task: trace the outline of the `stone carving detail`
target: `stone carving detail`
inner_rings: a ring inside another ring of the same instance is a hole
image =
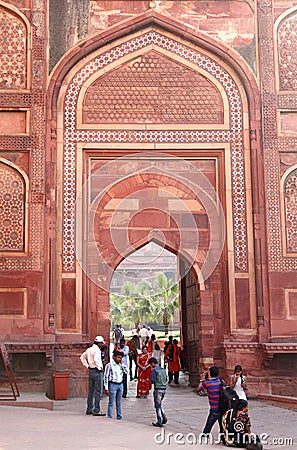
[[[297,169],[295,169],[287,178],[285,182],[284,191],[285,216],[286,232],[286,244],[287,252],[292,253],[297,253]]]
[[[0,64],[1,68],[0,79],[0,89],[26,89],[27,45],[27,30],[25,25],[22,20],[15,15],[11,13],[5,8],[0,6]]]
[[[216,87],[204,76],[153,51],[127,62],[119,68],[112,71],[96,80],[88,89],[84,99],[83,114],[83,123],[89,124],[104,123],[205,123],[210,124],[223,122],[223,108],[221,96]]]
[[[76,194],[75,185],[76,163],[76,146],[78,142],[104,143],[109,142],[132,142],[136,143],[149,142],[176,143],[189,143],[230,142],[231,153],[234,233],[235,270],[246,272],[248,268],[248,254],[246,220],[246,210],[244,164],[242,109],[241,97],[235,82],[227,71],[214,60],[208,56],[192,48],[178,42],[155,31],[150,31],[112,48],[90,61],[76,73],[68,86],[65,97],[64,108],[65,143],[64,147],[63,198],[63,271],[68,272],[75,272],[75,208]],[[77,129],[76,119],[80,90],[88,78],[111,63],[128,54],[144,48],[152,44],[171,53],[173,60],[175,55],[186,60],[212,75],[219,83],[227,96],[230,107],[229,118],[230,126],[228,130],[217,129],[212,125],[211,130],[200,130],[198,124],[195,130],[179,130],[177,126],[172,130],[137,130],[137,123],[135,129],[115,130]]]
[[[22,176],[13,168],[0,162],[0,246],[0,252],[11,252],[15,251],[20,252],[24,251],[24,226],[25,204],[25,185]]]
[[[280,89],[283,90],[297,91],[297,42],[296,38],[297,32],[297,14],[294,14],[282,21],[279,27],[278,32],[279,60],[279,69]]]

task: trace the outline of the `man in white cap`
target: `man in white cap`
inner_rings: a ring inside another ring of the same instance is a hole
[[[102,393],[103,385],[103,365],[101,355],[101,348],[103,344],[105,344],[104,338],[101,336],[97,336],[94,340],[94,344],[85,351],[80,357],[81,363],[89,370],[88,389],[87,408],[86,413],[87,415],[100,416],[105,416],[106,414],[100,412],[100,401]]]

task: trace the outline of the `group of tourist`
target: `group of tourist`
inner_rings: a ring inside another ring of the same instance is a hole
[[[151,357],[155,358],[159,366],[162,366],[162,351],[154,333],[144,336],[144,333],[139,335],[135,334],[127,343],[127,347],[129,348],[129,364],[130,380],[137,380],[137,398],[147,398],[151,388],[151,379],[152,369],[149,362]],[[181,349],[178,345],[178,341],[171,336],[170,335],[168,340],[164,345],[164,369],[168,368],[168,385],[174,380],[175,384],[179,384],[180,360]],[[144,324],[140,331],[144,330],[148,330]],[[133,362],[135,365],[135,372],[133,375]]]
[[[203,431],[203,436],[208,436],[211,432],[213,426],[218,420],[220,431],[221,441],[227,446],[243,448],[250,450],[261,450],[263,447],[258,436],[251,433],[251,422],[248,413],[248,403],[246,393],[248,389],[246,377],[243,374],[241,365],[235,365],[234,372],[229,379],[228,387],[223,380],[219,378],[219,368],[215,366],[210,367],[209,372],[204,372],[204,378],[200,380],[198,387],[198,392],[207,391],[210,409]]]
[[[105,343],[102,336],[96,336],[93,345],[84,352],[80,357],[82,364],[89,370],[89,387],[86,414],[91,414],[95,416],[106,416],[99,407],[104,385],[105,392],[109,397],[107,412],[108,417],[112,418],[114,403],[116,404],[116,416],[118,420],[122,420],[122,398],[127,398],[127,378],[130,370],[130,380],[137,379],[137,398],[147,398],[153,385],[154,387],[153,397],[157,420],[151,424],[157,427],[161,427],[168,422],[163,406],[163,401],[166,393],[167,375],[166,368],[168,368],[168,383],[179,384],[180,360],[181,350],[176,339],[169,338],[164,347],[164,367],[161,367],[160,361],[152,355],[157,343],[154,334],[144,341],[140,349],[139,338],[136,334],[126,343],[123,337],[115,344],[111,361],[105,364],[106,352]],[[242,367],[237,364],[227,386],[219,377],[219,368],[215,366],[210,367],[209,371],[205,373],[198,386],[198,392],[207,391],[210,409],[203,431],[203,436],[208,436],[211,432],[213,426],[218,420],[222,441],[228,446],[247,448],[251,450],[258,450],[262,448],[257,439],[247,439],[251,434],[251,425],[248,413],[248,404],[246,395],[247,389],[247,381],[242,372]],[[136,363],[136,369],[133,378],[131,360]]]
[[[96,416],[107,416],[101,411],[100,404],[104,387],[105,392],[109,397],[107,413],[108,418],[112,418],[114,403],[116,404],[116,419],[122,420],[122,406],[121,399],[127,397],[127,376],[129,372],[128,365],[128,356],[132,348],[125,344],[125,339],[121,337],[114,347],[111,361],[104,366],[105,354],[105,342],[103,336],[96,336],[93,345],[86,350],[80,357],[82,364],[87,368],[89,373],[88,382],[88,393],[86,414]],[[152,385],[154,385],[154,400],[157,418],[157,422],[152,423],[155,426],[163,426],[167,420],[162,404],[166,389],[166,381],[167,377],[165,369],[160,366],[157,359],[150,354],[146,345],[143,345],[141,354],[137,355],[138,378],[137,395],[138,398],[147,398]]]

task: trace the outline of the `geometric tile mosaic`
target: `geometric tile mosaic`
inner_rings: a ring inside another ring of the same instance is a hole
[[[27,32],[25,24],[16,16],[10,13],[4,7],[0,6],[0,64],[1,68],[0,79],[0,88],[11,89],[26,89],[26,71],[27,51],[26,47],[27,37]]]
[[[286,245],[288,253],[297,253],[297,168],[288,175],[285,181],[284,188],[285,214],[286,236]]]
[[[296,39],[294,35],[296,28],[296,15],[289,15],[281,21],[276,32],[276,43],[271,32],[275,27],[274,2],[270,0],[259,0],[258,8],[259,38],[261,42],[259,57],[266,63],[261,69],[263,99],[263,152],[265,171],[265,183],[266,211],[268,238],[268,262],[270,271],[292,271],[297,270],[297,257],[283,257],[282,229],[280,203],[280,181],[279,162],[280,158],[279,151],[286,152],[296,151],[296,139],[278,137],[277,122],[277,108],[293,109],[297,107],[297,98],[294,94],[296,78]],[[273,74],[275,73],[275,45],[277,46],[278,62],[279,68],[278,73],[280,90],[285,89],[291,91],[278,94]],[[293,80],[291,75],[291,71],[295,74]]]
[[[25,221],[25,185],[22,176],[13,168],[0,162],[0,245],[0,252],[10,252],[15,251],[20,252],[24,251]]]
[[[280,89],[284,91],[297,91],[297,41],[296,37],[297,35],[297,13],[291,15],[282,21],[278,29],[279,60],[279,73]]]

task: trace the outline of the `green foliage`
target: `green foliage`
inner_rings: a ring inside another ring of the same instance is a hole
[[[168,334],[169,325],[174,319],[174,315],[178,307],[178,293],[179,295],[178,283],[174,283],[163,274],[164,273],[158,272],[152,285],[148,280],[142,280],[138,285],[131,282],[126,282],[123,286],[120,294],[111,293],[110,298],[110,307],[112,322],[113,324],[120,323],[125,327],[137,328],[141,323],[153,321],[151,322],[163,323],[165,334]]]
[[[179,291],[178,287],[178,283],[173,283],[171,279],[168,279],[162,272],[158,272],[156,276],[156,292],[154,297],[155,311],[155,315],[156,321],[162,321],[165,330],[165,334],[168,334],[169,323],[173,321],[175,312],[178,308],[178,295]]]

